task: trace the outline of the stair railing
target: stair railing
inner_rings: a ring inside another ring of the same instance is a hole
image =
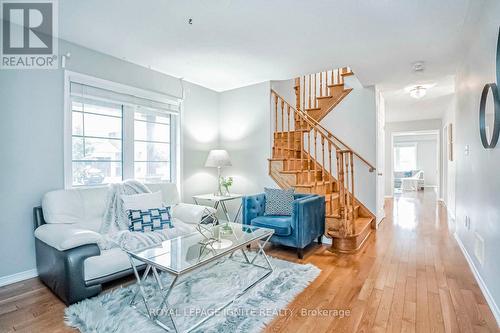
[[[271,89],[272,109],[274,117],[273,143],[273,158],[279,158],[288,159],[287,167],[290,171],[290,165],[295,165],[289,159],[298,160],[301,172],[307,172],[307,179],[310,184],[314,184],[314,189],[318,189],[318,176],[321,172],[322,185],[325,195],[332,195],[337,189],[339,194],[339,210],[337,215],[342,221],[339,233],[344,236],[355,233],[354,218],[355,197],[354,186],[354,154],[352,150],[343,148],[339,145],[326,133],[318,127],[306,113],[296,109],[287,102],[275,91]],[[327,208],[331,214],[335,213],[332,198]],[[334,167],[332,163],[336,163],[337,182],[335,186],[333,177]],[[296,147],[296,138],[300,143],[300,147]],[[304,160],[307,167],[304,171]],[[320,150],[318,155],[318,145]]]
[[[329,87],[336,85],[340,85],[344,83],[344,75],[353,73],[349,67],[344,67],[335,69],[328,70],[317,73],[309,74],[296,78],[296,88],[300,89],[297,93],[298,99],[296,106],[297,109],[305,110],[319,107],[318,106],[318,97],[329,96]]]

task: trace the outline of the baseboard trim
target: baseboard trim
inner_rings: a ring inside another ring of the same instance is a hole
[[[463,253],[476,280],[495,318],[498,326],[500,329],[500,310],[498,306],[494,300],[486,285],[469,254],[456,232],[455,231],[454,236],[462,252]]]
[[[32,278],[39,276],[36,269],[32,269],[25,271],[6,276],[0,277],[0,287],[4,286],[18,282]]]
[[[443,205],[447,212],[448,216],[448,218],[452,219],[454,221],[456,220],[456,216],[455,215],[450,209],[447,204],[445,200],[441,198],[440,197],[437,201]]]
[[[391,195],[385,195],[384,198],[387,199],[391,199],[394,197]]]

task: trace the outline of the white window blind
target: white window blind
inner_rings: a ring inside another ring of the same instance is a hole
[[[71,117],[71,136],[65,136],[71,139],[71,162],[64,165],[71,166],[71,170],[67,170],[66,182],[70,182],[70,186],[88,186],[112,183],[132,178],[147,182],[174,182],[177,171],[177,137],[180,102],[157,93],[139,90],[134,92],[134,88],[119,86],[115,89],[108,85],[100,86],[69,80],[69,111],[67,115]]]
[[[417,145],[413,143],[408,144],[399,144],[394,147],[394,170],[399,172],[400,171],[409,171],[417,169]]]

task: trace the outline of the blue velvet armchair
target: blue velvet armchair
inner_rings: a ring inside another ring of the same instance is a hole
[[[309,194],[295,194],[293,204],[293,212],[291,216],[286,216],[264,215],[266,198],[264,193],[255,195],[243,197],[243,206],[242,223],[255,226],[269,228],[274,230],[274,234],[270,240],[273,243],[297,248],[298,258],[303,259],[303,249],[318,237],[318,243],[320,243],[325,230],[325,199],[321,196]]]

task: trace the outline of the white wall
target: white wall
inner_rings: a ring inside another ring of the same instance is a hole
[[[213,193],[217,187],[217,171],[213,168],[205,168],[204,166],[209,150],[219,148],[219,93],[191,83],[185,83],[185,100],[183,104],[183,115],[182,120],[183,134],[182,149],[183,153],[182,178],[182,196],[184,202],[192,202],[192,196],[196,194],[207,193]]]
[[[425,135],[410,135],[396,136],[394,139],[394,146],[396,146],[400,143],[415,143],[417,146],[417,169],[424,170],[425,186],[439,186],[439,174],[438,145],[438,135],[427,134]]]
[[[2,159],[0,166],[0,225],[2,229],[0,233],[0,253],[10,255],[2,255],[0,262],[0,277],[35,269],[35,264],[32,208],[39,205],[42,195],[47,191],[63,188],[63,103],[64,81],[63,69],[57,70],[0,70],[0,110],[2,117],[0,124],[0,155]],[[202,164],[203,152],[217,144],[217,118],[218,96],[216,92],[186,82],[186,101],[184,105],[184,149],[183,153],[185,168],[185,196],[191,194],[196,184],[196,191],[204,190],[212,176],[206,174]],[[67,62],[67,69],[112,81],[158,92],[180,96],[181,87],[178,79],[76,45],[61,41],[59,45],[60,55],[69,52],[73,55]]]
[[[231,189],[236,193],[252,194],[263,192],[264,187],[278,187],[268,174],[268,160],[271,156],[271,150],[270,81],[257,84],[220,93],[219,113],[220,117],[220,146],[229,151],[233,167],[224,168],[224,175],[234,177],[234,183]],[[240,202],[231,202],[231,213],[234,214]]]
[[[391,171],[393,163],[392,160],[392,137],[394,133],[405,132],[431,130],[435,130],[439,131],[439,141],[442,142],[441,126],[441,119],[434,119],[430,120],[423,120],[399,122],[392,122],[386,123],[385,132],[386,137],[385,140],[385,172],[387,176],[385,179],[385,196],[392,196],[392,182]],[[441,166],[441,156],[439,156],[439,169]]]
[[[490,306],[500,322],[500,285],[499,281],[500,269],[498,254],[500,250],[500,176],[499,172],[500,158],[500,144],[494,149],[485,150],[481,143],[479,133],[479,118],[478,114],[480,97],[484,84],[494,82],[499,78],[500,64],[495,64],[500,18],[500,2],[496,0],[486,0],[480,3],[483,7],[479,20],[475,24],[470,34],[472,37],[468,42],[463,64],[459,68],[456,81],[457,93],[455,158],[456,156],[456,234],[474,267],[482,286],[485,290]],[[480,262],[474,253],[475,246],[481,244],[476,242],[476,235],[484,239],[484,261]],[[470,229],[465,226],[465,216],[470,217]],[[466,154],[466,146],[470,148]]]
[[[346,84],[353,88],[353,91],[346,97],[326,116],[321,120],[321,124],[328,129],[374,166],[376,165],[376,119],[377,115],[375,90],[374,87],[363,87],[356,78],[351,76],[346,78]],[[376,214],[376,172],[369,172],[369,167],[358,159],[355,159],[355,195],[370,211]]]

